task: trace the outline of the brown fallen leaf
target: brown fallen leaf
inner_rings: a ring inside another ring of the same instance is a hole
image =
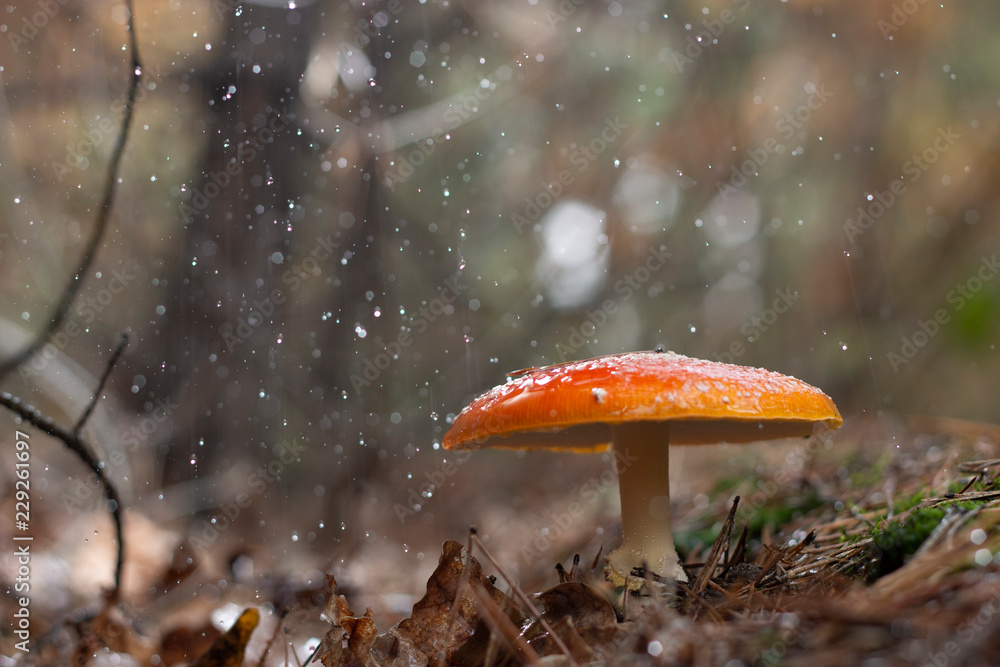
[[[171,562],[161,573],[159,579],[152,587],[161,594],[170,591],[190,576],[199,567],[199,559],[188,542],[184,539],[174,550]]]
[[[228,631],[214,642],[207,652],[202,655],[195,664],[195,667],[242,667],[246,646],[249,641],[253,631],[257,626],[260,620],[260,612],[255,608],[251,607],[246,609]]]
[[[552,631],[558,635],[569,649],[572,657],[576,662],[584,664],[594,662],[597,656],[584,638],[580,635],[575,627],[571,616],[567,615],[552,624]],[[551,658],[567,658],[563,654],[558,652],[553,641],[545,636],[532,641],[531,645]]]
[[[570,617],[575,628],[580,629],[614,626],[618,621],[611,603],[595,589],[585,583],[573,581],[568,581],[556,585],[537,596],[542,605],[542,614],[551,625],[565,617]]]
[[[537,596],[542,608],[542,616],[570,650],[574,659],[582,663],[613,658],[617,652],[616,647],[629,629],[618,622],[613,606],[596,588],[578,581],[567,581],[556,585]],[[540,653],[552,655],[557,652],[550,638],[537,625],[527,633],[536,636],[531,643]]]
[[[152,655],[155,647],[152,641],[138,632],[132,621],[125,615],[117,602],[113,591],[108,591],[105,595],[100,612],[92,618],[81,621],[76,624],[80,637],[74,651],[73,664],[85,664],[95,655],[103,651],[134,656],[140,659]]]
[[[535,664],[539,661],[541,656],[526,642],[521,628],[514,624],[508,615],[480,585],[473,585],[472,590],[477,600],[482,619],[489,630],[491,637],[497,637],[508,654],[515,656],[517,661],[522,664]],[[461,665],[469,664],[470,655],[466,654]],[[482,661],[472,664],[481,664]],[[469,645],[470,641],[462,647]]]
[[[372,665],[371,647],[377,636],[377,628],[372,618],[372,609],[368,607],[364,616],[356,617],[350,608],[345,596],[336,594],[337,584],[333,575],[327,575],[331,590],[331,595],[324,613],[333,626],[323,639],[316,660],[320,661],[324,667],[353,667]]]
[[[159,654],[164,665],[173,665],[179,663],[189,663],[197,657],[209,650],[214,642],[223,634],[208,621],[200,628],[181,627],[175,628],[164,635],[161,640]]]
[[[445,542],[438,566],[428,581],[426,595],[413,606],[410,618],[404,620],[379,637],[374,646],[374,652],[379,661],[388,664],[417,664],[423,661],[437,665],[439,653],[443,653],[447,662],[451,663],[454,656],[477,630],[483,631],[480,610],[471,586],[480,584],[486,595],[511,616],[514,623],[520,628],[522,618],[517,607],[484,576],[481,565],[475,558],[469,558],[462,544],[450,540]],[[463,587],[461,582],[467,567],[468,583]],[[455,601],[461,586],[463,593],[456,608]]]

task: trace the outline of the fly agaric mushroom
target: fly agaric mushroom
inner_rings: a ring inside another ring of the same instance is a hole
[[[577,452],[593,452],[613,445],[618,466],[624,543],[606,557],[606,573],[615,585],[622,585],[634,568],[645,566],[659,576],[686,581],[671,535],[669,515],[668,444],[739,443],[811,435],[817,425],[834,430],[843,420],[832,400],[820,390],[797,379],[762,369],[695,359],[673,353],[656,351],[618,354],[576,362],[526,370],[511,374],[507,382],[483,394],[461,411],[442,441],[445,449],[476,449],[481,447],[566,449]]]

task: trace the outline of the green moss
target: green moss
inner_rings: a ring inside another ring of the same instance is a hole
[[[986,480],[980,478],[975,481],[965,492],[987,492],[1000,490],[1000,478],[994,478]],[[949,484],[947,491],[949,493],[957,494],[963,491],[968,483],[967,481],[959,480]]]
[[[965,307],[955,313],[956,326],[949,333],[949,339],[957,339],[957,347],[964,349],[969,349],[984,342],[992,340],[995,335],[998,320],[997,295],[995,289],[990,289],[965,302]]]
[[[853,488],[865,489],[876,485],[883,479],[885,470],[894,459],[894,455],[890,453],[886,453],[873,463],[867,464],[861,460],[860,453],[856,453],[845,465],[849,470],[856,467],[860,469],[856,472],[852,473],[850,477],[850,481]]]
[[[747,518],[747,523],[749,527],[749,536],[752,540],[761,536],[766,526],[770,526],[775,532],[779,532],[785,525],[804,516],[808,513],[819,508],[827,506],[827,502],[820,498],[814,492],[804,496],[796,498],[778,498],[773,502],[755,509]]]
[[[950,482],[947,489],[947,493],[955,494],[960,493],[965,486],[967,482],[959,480]]]
[[[871,538],[871,544],[862,557],[855,564],[857,573],[872,581],[902,567],[908,557],[913,555],[921,545],[940,523],[949,508],[953,507],[969,511],[981,503],[967,501],[945,503],[932,507],[920,508],[913,511],[902,521],[888,521],[880,518],[865,537]]]
[[[893,507],[896,514],[901,513],[918,505],[924,499],[923,492],[918,491],[908,498],[901,499],[896,502]]]
[[[971,488],[972,490],[980,492],[986,492],[1000,490],[1000,477],[996,477],[988,480],[980,479],[975,482]]]
[[[715,523],[709,527],[694,531],[680,532],[674,532],[673,536],[677,549],[683,554],[689,553],[699,546],[703,547],[713,544],[724,524],[720,521]]]
[[[733,476],[729,477],[723,477],[718,480],[710,492],[712,496],[723,495],[738,488],[741,483],[745,481],[744,477]]]

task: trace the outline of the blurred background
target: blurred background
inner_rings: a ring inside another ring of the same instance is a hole
[[[438,448],[450,421],[469,400],[516,369],[662,345],[681,354],[763,367],[799,377],[831,394],[849,422],[924,415],[997,422],[1000,171],[1000,7],[991,2],[678,0],[664,3],[561,0],[382,2],[237,2],[233,0],[138,0],[135,22],[144,75],[111,223],[67,320],[45,348],[0,385],[70,425],[87,403],[121,330],[132,337],[86,430],[122,493],[140,551],[125,579],[142,595],[144,562],[169,562],[177,543],[230,577],[290,581],[328,571],[361,590],[385,595],[418,592],[442,544],[476,523],[521,580],[541,580],[576,551],[613,546],[618,499],[609,456],[482,451],[457,457]],[[5,5],[0,12],[0,354],[9,358],[43,329],[90,236],[123,112],[129,73],[124,5],[101,1]],[[38,434],[35,509],[52,533],[38,545],[58,555],[35,575],[86,595],[112,580],[108,526],[96,491],[74,459]],[[743,454],[709,446],[677,452],[678,507],[713,489],[712,475]],[[561,526],[566,503],[591,488],[583,517]],[[872,437],[868,446],[891,451],[892,438]],[[10,416],[0,438],[12,441],[15,422]],[[5,498],[10,499],[11,466],[4,466]]]

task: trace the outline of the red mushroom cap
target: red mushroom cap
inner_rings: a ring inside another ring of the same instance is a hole
[[[695,359],[669,352],[634,352],[521,371],[512,375],[508,381],[477,398],[460,413],[443,439],[444,449],[475,449],[481,447],[528,448],[566,448],[578,451],[593,451],[611,444],[611,425],[640,421],[671,421],[670,444],[711,444],[723,441],[737,443],[811,435],[817,424],[833,430],[842,424],[842,417],[831,399],[819,389],[794,378],[762,369]]]

